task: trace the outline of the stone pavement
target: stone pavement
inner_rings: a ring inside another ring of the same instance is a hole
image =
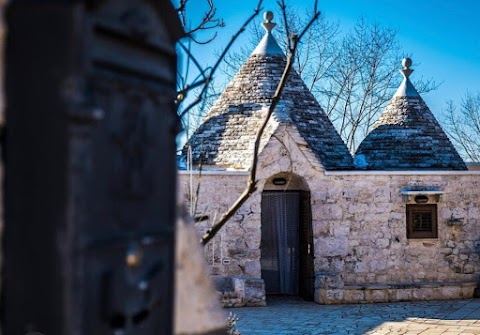
[[[267,301],[268,307],[256,307],[230,308],[225,311],[237,314],[238,319],[237,328],[243,335],[265,335],[269,334],[284,335],[363,334],[391,335],[395,334],[414,335],[437,335],[480,334],[480,299],[456,300],[450,301],[408,302],[346,305],[321,305],[292,298],[269,297]]]

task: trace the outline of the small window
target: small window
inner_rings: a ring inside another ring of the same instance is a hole
[[[412,239],[417,238],[437,238],[437,204],[419,205],[407,204],[407,237]]]

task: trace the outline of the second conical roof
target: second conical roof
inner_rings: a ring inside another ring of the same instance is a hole
[[[411,60],[407,58],[403,62],[404,67],[401,71],[404,77],[400,86],[384,111],[374,125],[373,129],[360,145],[355,154],[355,163],[358,168],[374,170],[466,170],[467,168],[465,164],[430,110],[409,79],[409,75],[414,71],[410,69]]]

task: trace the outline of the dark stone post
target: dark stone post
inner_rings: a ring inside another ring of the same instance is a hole
[[[175,42],[182,34],[176,14],[168,0],[147,1],[107,0],[89,1],[15,0],[7,8],[6,83],[6,115],[5,174],[5,226],[3,240],[2,298],[2,332],[6,335],[20,335],[38,332],[46,335],[167,334],[172,333],[174,232],[176,176],[175,140],[178,124],[174,106],[176,67]]]

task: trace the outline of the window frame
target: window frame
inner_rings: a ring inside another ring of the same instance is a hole
[[[438,238],[438,225],[437,204],[406,204],[406,218],[407,238],[410,239],[435,238]],[[413,231],[413,215],[420,211],[424,212],[428,211],[431,213],[432,223],[432,227],[431,231]]]

